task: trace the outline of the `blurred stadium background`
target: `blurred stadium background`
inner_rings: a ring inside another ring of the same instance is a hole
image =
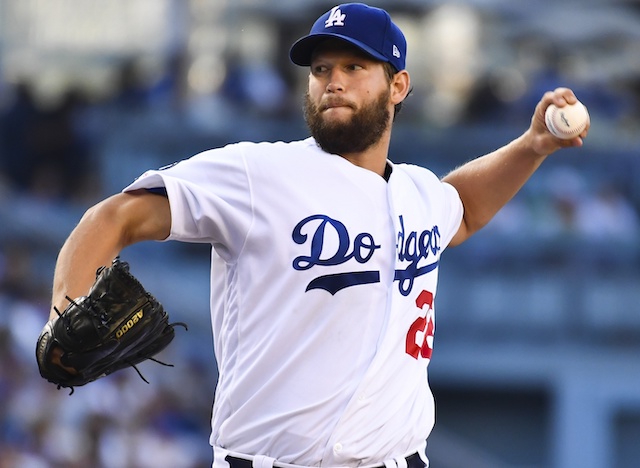
[[[438,421],[428,448],[433,468],[631,468],[640,464],[640,211],[640,2],[607,0],[458,0],[376,0],[371,3],[388,9],[407,34],[414,91],[398,119],[391,159],[420,163],[442,175],[464,161],[502,145],[524,131],[542,91],[569,85],[591,111],[592,131],[583,149],[566,150],[548,160],[525,188],[484,230],[463,246],[447,251],[441,273],[436,341],[430,377],[437,401]],[[210,466],[209,421],[215,378],[208,309],[208,248],[172,243],[133,246],[122,254],[136,275],[165,303],[173,318],[191,325],[161,357],[176,366],[171,370],[150,362],[139,367],[151,384],[146,384],[130,369],[76,390],[72,397],[40,379],[34,359],[34,344],[48,313],[51,280],[57,250],[87,207],[118,190],[148,168],[157,168],[209,148],[241,140],[290,140],[308,136],[299,110],[306,72],[288,63],[288,48],[332,2],[313,0],[0,0],[0,435],[0,468],[88,467],[183,468]]]

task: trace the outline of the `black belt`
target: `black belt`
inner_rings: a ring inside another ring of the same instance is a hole
[[[239,458],[228,455],[224,458],[229,464],[231,468],[253,468],[252,461],[247,459]],[[405,458],[407,464],[407,468],[425,468],[426,466],[425,462],[421,458],[417,452]],[[381,465],[375,468],[385,468],[385,465]],[[277,468],[279,464],[275,463],[274,466]]]

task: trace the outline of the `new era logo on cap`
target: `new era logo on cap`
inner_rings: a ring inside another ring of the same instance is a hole
[[[368,6],[362,3],[346,3],[334,7],[319,18],[313,25],[309,34],[295,42],[290,51],[290,58],[297,65],[306,66],[310,65],[313,51],[320,42],[328,38],[337,38],[356,46],[372,57],[378,60],[391,63],[398,71],[405,69],[406,51],[406,40],[402,32],[392,21],[388,13],[382,9]]]

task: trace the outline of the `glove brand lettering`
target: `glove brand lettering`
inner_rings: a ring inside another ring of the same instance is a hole
[[[409,295],[413,287],[414,279],[429,272],[434,270],[438,265],[438,260],[423,266],[419,266],[420,261],[436,255],[440,252],[441,248],[440,241],[441,238],[438,226],[434,226],[429,230],[425,230],[418,234],[415,230],[406,234],[403,216],[399,215],[400,230],[398,233],[397,242],[398,262],[404,262],[409,261],[410,263],[404,270],[396,269],[394,279],[398,281],[400,293],[405,296]]]
[[[343,264],[352,259],[361,264],[367,263],[381,246],[377,245],[371,233],[359,233],[352,240],[347,228],[342,222],[325,215],[316,214],[305,218],[295,226],[292,235],[293,242],[302,245],[309,244],[310,250],[309,255],[302,255],[295,258],[292,263],[294,269],[300,271],[308,270],[316,266],[334,266]],[[409,295],[413,287],[415,278],[435,270],[438,265],[437,257],[433,262],[420,266],[421,261],[437,256],[441,249],[439,228],[435,226],[420,233],[416,231],[406,232],[404,218],[399,216],[400,228],[397,238],[397,255],[398,263],[409,262],[405,269],[396,269],[394,279],[398,284],[400,293],[405,296]],[[323,289],[333,294],[348,287],[380,282],[380,271],[351,271],[320,276],[312,280],[307,286],[306,291],[314,289]]]
[[[129,331],[133,326],[141,320],[144,314],[142,309],[133,315],[131,319],[124,323],[116,332],[116,338],[120,339],[123,335]]]

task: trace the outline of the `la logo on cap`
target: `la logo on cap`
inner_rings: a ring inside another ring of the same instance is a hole
[[[342,14],[339,7],[334,7],[331,11],[329,17],[325,22],[325,27],[327,28],[335,26],[344,26],[344,21],[346,17],[346,14]]]

